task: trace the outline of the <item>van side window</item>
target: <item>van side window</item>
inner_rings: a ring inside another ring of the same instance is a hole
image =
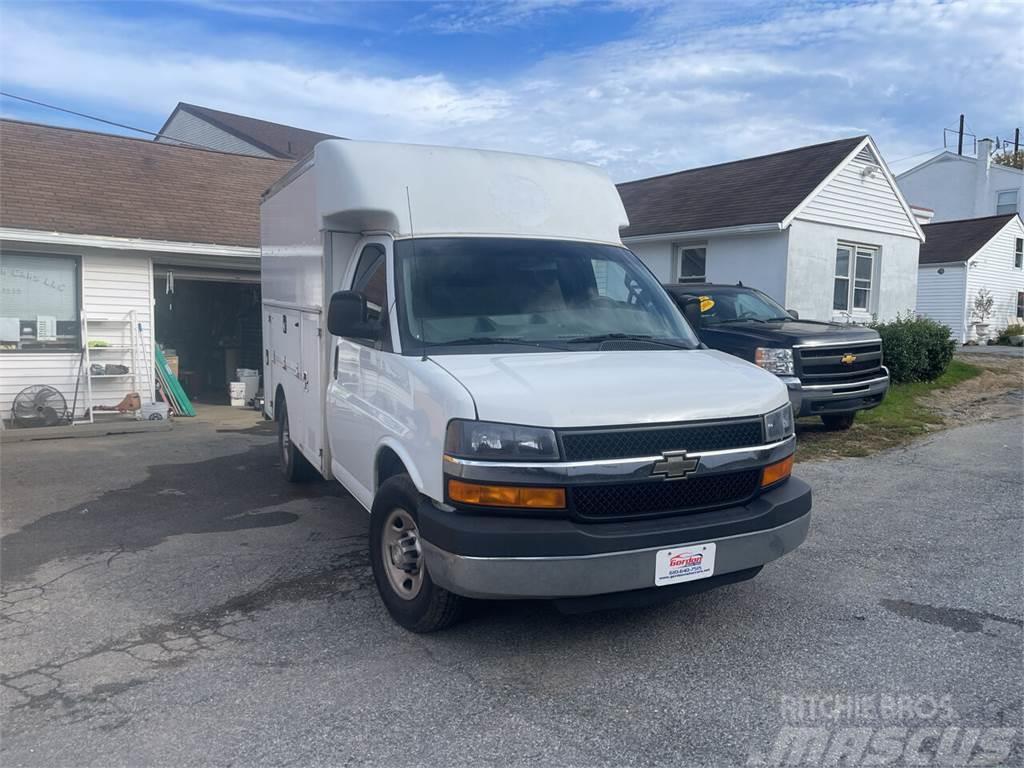
[[[360,255],[353,281],[352,290],[359,291],[367,298],[367,320],[372,323],[380,323],[382,330],[379,349],[391,350],[390,327],[387,318],[387,286],[385,249],[379,244],[370,244],[365,247]]]

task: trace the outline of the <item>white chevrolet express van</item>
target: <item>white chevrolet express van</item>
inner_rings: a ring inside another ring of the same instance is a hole
[[[327,140],[265,194],[261,208],[266,410],[278,424],[282,467],[291,481],[313,473],[336,479],[370,512],[369,557],[382,599],[397,623],[414,631],[432,631],[454,622],[465,598],[553,598],[569,610],[656,600],[750,578],[766,563],[798,547],[808,533],[811,499],[809,487],[791,476],[795,428],[787,391],[776,376],[735,357],[703,347],[656,279],[618,239],[627,218],[614,186],[603,172],[591,166],[506,153]]]

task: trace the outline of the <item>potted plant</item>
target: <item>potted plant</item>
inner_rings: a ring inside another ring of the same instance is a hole
[[[978,319],[974,323],[976,335],[979,341],[983,341],[987,337],[989,324],[987,322],[988,318],[992,315],[994,300],[990,292],[987,288],[983,288],[978,291],[973,303],[972,316]]]

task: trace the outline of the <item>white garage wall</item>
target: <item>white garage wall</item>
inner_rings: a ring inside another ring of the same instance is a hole
[[[626,241],[626,246],[645,263],[662,283],[672,282],[675,277],[672,273],[672,261],[673,245],[671,241],[663,241],[632,243]]]
[[[919,266],[916,311],[918,315],[925,316],[950,327],[952,337],[960,343],[966,342],[965,307],[965,272],[964,265],[944,265],[933,264]]]
[[[152,320],[153,282],[150,256],[96,248],[76,248],[4,241],[2,249],[22,253],[76,255],[81,258],[81,300],[83,307],[93,313],[122,318],[130,310],[136,310],[137,321],[141,323],[146,356],[139,364],[137,389],[146,401],[153,398]],[[71,408],[77,381],[80,386],[76,416],[81,416],[85,409],[85,379],[78,376],[80,356],[79,352],[43,353],[0,353],[0,413],[7,419],[16,393],[33,384],[47,384],[59,390]],[[94,399],[97,404],[115,405],[127,394],[130,379],[104,379],[94,382]],[[88,337],[118,343],[128,343],[119,336],[120,328],[94,324]],[[130,356],[109,352],[96,355],[96,361],[130,364]]]
[[[845,242],[879,247],[872,287],[872,314],[880,321],[892,320],[898,313],[912,312],[916,306],[919,242],[916,237],[905,237],[798,220],[791,223],[789,239],[790,267],[787,276],[788,307],[799,311],[802,318],[824,321],[834,320],[832,306],[837,242]],[[869,321],[871,316],[855,318],[859,321]]]

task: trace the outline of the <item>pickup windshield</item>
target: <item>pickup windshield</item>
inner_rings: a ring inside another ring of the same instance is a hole
[[[675,293],[679,299],[698,298],[701,302],[701,324],[705,326],[748,321],[761,322],[786,321],[793,319],[784,308],[768,296],[755,289],[736,287],[712,287],[696,289],[692,294]]]
[[[651,342],[650,349],[696,349],[698,341],[661,285],[628,249],[607,245],[551,240],[461,237],[402,240],[395,243],[395,254],[398,318],[404,351],[412,355],[423,349],[447,347],[460,353],[489,352],[499,347],[504,352],[575,351],[594,349],[609,341]]]

